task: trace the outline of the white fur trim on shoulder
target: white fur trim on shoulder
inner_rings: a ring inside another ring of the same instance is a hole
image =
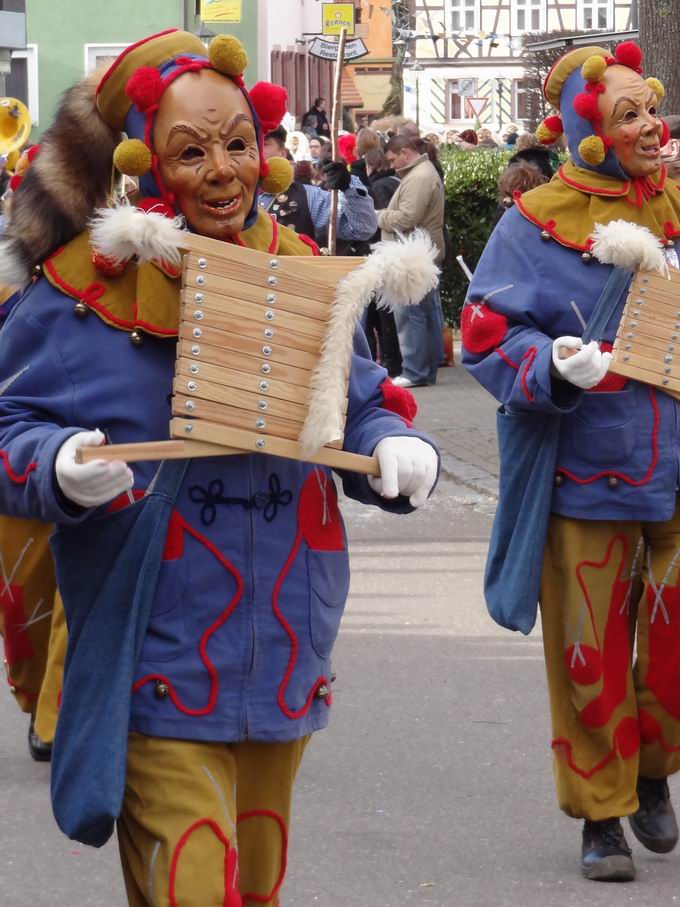
[[[300,438],[304,454],[309,457],[325,444],[342,438],[342,408],[346,396],[354,333],[359,315],[375,293],[378,306],[389,308],[399,305],[416,305],[437,283],[439,270],[434,262],[437,252],[428,235],[422,231],[415,231],[407,239],[377,243],[368,258],[340,281],[336,292],[319,362],[311,377],[309,409]]]
[[[26,261],[21,251],[21,244],[13,239],[0,241],[0,284],[14,290],[24,287],[31,279],[30,263]]]
[[[136,255],[141,262],[155,260],[161,260],[173,265],[180,265],[184,221],[180,216],[172,220],[159,213],[143,211],[128,204],[122,204],[114,207],[98,209],[90,223],[91,241],[93,248],[104,255],[118,261],[127,261]]]
[[[638,268],[656,272],[665,275],[669,272],[661,243],[647,228],[620,219],[604,224],[596,224],[592,235],[593,241],[591,252],[600,262],[631,270]]]

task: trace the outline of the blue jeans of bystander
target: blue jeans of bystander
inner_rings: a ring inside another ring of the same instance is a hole
[[[438,314],[439,302],[439,289],[431,290],[417,305],[395,307],[394,313],[402,356],[402,375],[414,383],[435,384],[440,353],[441,337],[440,318]]]

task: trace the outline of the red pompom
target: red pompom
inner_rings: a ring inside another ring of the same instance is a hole
[[[597,105],[597,96],[591,93],[581,93],[574,98],[573,105],[575,112],[581,117],[591,122],[601,118]]]
[[[257,82],[249,92],[249,98],[259,120],[263,131],[268,132],[276,128],[281,122],[286,112],[286,107],[288,96],[285,88],[271,83]]]
[[[357,160],[355,152],[356,146],[356,136],[350,133],[339,137],[338,142],[338,148],[340,156],[349,164],[350,164]]]
[[[662,128],[662,133],[660,139],[660,144],[662,148],[669,142],[670,138],[670,130],[668,124],[665,119],[661,118]]]
[[[543,122],[546,128],[554,134],[562,134],[564,131],[563,123],[560,117],[556,115],[553,115],[546,118]]]
[[[39,143],[34,145],[25,152],[26,157],[29,163],[32,163],[35,158],[40,150],[41,146]]]
[[[174,219],[177,215],[175,211],[167,204],[158,198],[150,197],[142,199],[136,203],[135,207],[147,213],[151,213],[160,214],[166,217]]]
[[[617,62],[639,72],[642,61],[642,53],[640,47],[632,41],[626,41],[618,45],[615,50],[615,57]]]
[[[12,192],[16,191],[21,183],[23,178],[23,174],[13,174],[9,181],[9,188]]]
[[[126,86],[126,92],[131,101],[136,105],[140,112],[144,112],[159,103],[163,92],[163,84],[159,71],[152,67],[140,67],[129,79]]]

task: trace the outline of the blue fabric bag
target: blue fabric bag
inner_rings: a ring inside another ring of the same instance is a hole
[[[495,622],[506,628],[530,634],[536,620],[546,536],[549,516],[561,423],[560,413],[540,413],[517,410],[511,411],[501,406],[497,413],[497,427],[500,461],[499,499],[491,535],[484,576],[484,594],[489,613]],[[614,267],[583,334],[583,340],[600,339],[619,304],[631,277],[630,272]]]
[[[147,495],[122,509],[57,531],[51,539],[59,590],[63,600],[69,635],[62,698],[54,742],[51,772],[52,806],[58,825],[69,838],[100,848],[111,836],[122,807],[126,773],[128,729],[133,680],[156,589],[171,510],[184,477],[187,460],[163,461]]]

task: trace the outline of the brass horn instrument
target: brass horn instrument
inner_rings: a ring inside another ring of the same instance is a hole
[[[25,145],[29,138],[31,130],[31,118],[28,109],[20,100],[9,97],[2,97],[0,101],[0,155],[7,156],[14,151],[18,151]]]

